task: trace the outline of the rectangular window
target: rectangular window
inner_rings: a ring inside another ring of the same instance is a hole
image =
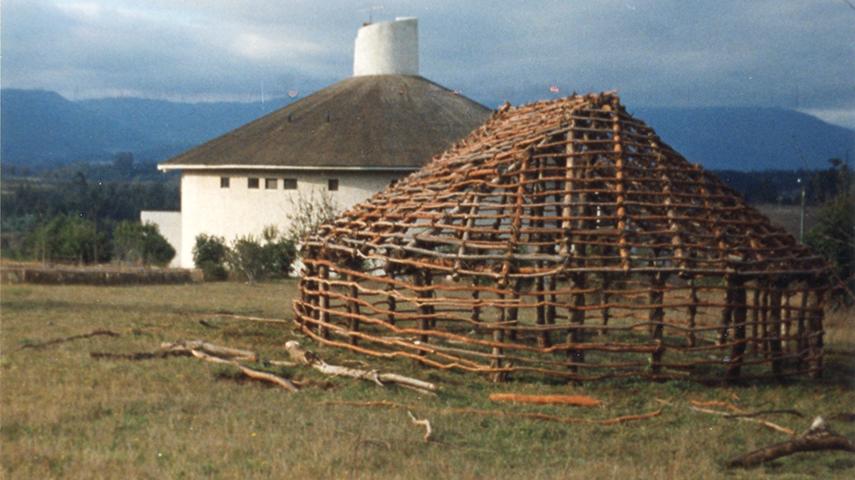
[[[253,177],[249,177],[248,180],[248,184],[247,184],[249,189],[258,189],[259,187],[259,178]]]
[[[297,179],[293,178],[287,178],[283,179],[283,188],[286,190],[296,190],[297,188]]]
[[[337,179],[328,179],[328,190],[331,191],[337,191],[339,188],[339,180]]]
[[[230,177],[220,177],[220,187],[223,188],[229,188],[230,186]]]
[[[274,178],[266,178],[265,181],[265,188],[268,189],[277,189],[278,187],[278,179]]]

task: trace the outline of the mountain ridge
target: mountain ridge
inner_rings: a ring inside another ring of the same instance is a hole
[[[84,160],[108,160],[119,151],[130,151],[141,161],[159,162],[287,105],[292,99],[279,96],[266,102],[207,102],[191,103],[128,97],[71,101],[54,92],[43,90],[1,89],[0,93],[2,154],[2,163],[37,167],[58,165]],[[689,160],[711,170],[736,170],[745,171],[771,169],[789,170],[826,168],[826,161],[834,157],[843,158],[855,151],[855,130],[830,124],[810,115],[792,110],[770,107],[628,107],[629,112],[653,128],[662,139]]]

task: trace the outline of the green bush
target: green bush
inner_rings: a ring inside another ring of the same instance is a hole
[[[227,252],[227,263],[232,271],[251,283],[265,279],[287,277],[296,256],[296,249],[294,241],[280,236],[275,227],[266,227],[263,232],[261,241],[252,236],[246,236],[236,239],[231,247]]]
[[[196,238],[195,244],[192,250],[194,263],[196,267],[202,270],[205,280],[224,280],[227,276],[225,265],[228,249],[223,238],[204,234],[200,234]]]
[[[268,242],[263,246],[265,254],[265,261],[268,266],[268,276],[271,278],[287,278],[290,273],[293,263],[297,255],[296,246],[292,240],[284,238],[280,238],[276,240]]]
[[[104,242],[102,236],[98,235],[94,222],[74,215],[64,215],[60,214],[41,224],[30,233],[25,241],[32,257],[46,262],[55,261],[61,261],[83,263],[91,263],[98,260],[98,249]]]
[[[840,280],[849,283],[850,288],[854,286],[855,264],[855,194],[849,193],[843,193],[824,205],[818,216],[818,223],[808,233],[806,237],[806,243],[819,253],[826,257]]]
[[[264,277],[265,270],[266,270],[264,250],[256,238],[250,236],[240,237],[234,241],[231,247],[227,252],[226,261],[231,271],[237,274],[248,282],[253,283]]]
[[[123,221],[116,226],[113,235],[113,245],[114,259],[136,264],[165,266],[173,259],[176,253],[174,249],[160,233],[156,225],[152,224],[141,224],[137,222]]]

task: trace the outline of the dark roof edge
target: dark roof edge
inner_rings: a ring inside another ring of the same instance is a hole
[[[412,172],[420,169],[422,167],[400,167],[378,166],[342,166],[326,165],[304,166],[274,165],[240,164],[228,164],[224,165],[208,164],[176,164],[162,163],[157,166],[158,170],[165,172],[175,170],[265,170],[269,171],[278,170],[294,170],[317,171],[321,170],[328,171],[332,170],[349,171],[389,171]]]

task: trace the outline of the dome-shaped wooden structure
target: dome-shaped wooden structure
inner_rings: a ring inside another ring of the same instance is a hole
[[[820,373],[822,362],[822,318],[827,269],[824,261],[747,204],[735,191],[664,144],[648,126],[628,114],[616,94],[606,93],[539,102],[517,108],[503,107],[481,128],[420,170],[349,210],[304,243],[300,296],[295,302],[295,319],[304,332],[322,343],[381,357],[407,357],[437,368],[489,373],[495,377],[543,375],[589,380],[620,376],[710,379]]]

